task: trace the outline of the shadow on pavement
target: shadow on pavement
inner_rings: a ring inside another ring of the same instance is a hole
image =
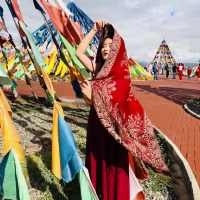
[[[153,93],[166,99],[175,103],[179,105],[183,105],[186,102],[191,99],[196,98],[200,96],[200,90],[184,88],[180,88],[164,87],[152,88],[148,85],[136,85],[132,84],[135,88],[139,88],[146,91],[150,93]]]

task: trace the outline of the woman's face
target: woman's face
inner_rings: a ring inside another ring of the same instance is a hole
[[[101,50],[101,52],[103,60],[106,60],[108,57],[112,43],[112,39],[110,38],[106,38],[103,44],[103,46]]]

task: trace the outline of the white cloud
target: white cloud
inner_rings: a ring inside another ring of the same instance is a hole
[[[180,1],[176,0],[159,0],[161,1],[153,0],[126,0],[122,1],[118,0],[103,0],[99,1],[95,0],[81,0],[77,1],[73,1],[94,21],[103,19],[114,25],[116,29],[125,41],[126,47],[129,55],[140,62],[150,62],[154,56],[163,38],[165,38],[173,55],[178,62],[196,62],[200,57],[200,49],[199,24],[200,14],[199,10],[200,4],[200,0],[184,0]],[[39,11],[35,10],[32,0],[18,0],[24,19],[31,31],[33,31],[43,24],[43,19]],[[12,22],[12,18],[4,1],[2,1],[1,4],[5,11],[5,17],[8,28],[16,41],[20,42],[15,26]],[[67,4],[69,0],[63,0],[63,2]]]

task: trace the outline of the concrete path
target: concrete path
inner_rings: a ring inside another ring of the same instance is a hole
[[[200,84],[197,83],[197,78],[192,78],[192,80],[187,80],[187,78],[183,76],[183,81],[179,82],[178,78],[174,80],[171,76],[167,79],[163,76],[159,76],[159,81],[132,81],[132,87],[133,91],[139,101],[150,118],[153,124],[163,132],[177,146],[183,155],[189,163],[192,170],[195,175],[199,185],[200,185],[200,120],[196,119],[185,112],[182,107],[185,102],[193,98],[196,98],[200,96]],[[68,82],[53,82],[54,89],[57,93],[59,98],[73,100],[83,101],[84,100],[76,99],[75,94],[70,83]],[[17,88],[18,93],[22,96],[32,96],[31,92],[30,87],[25,84],[25,81],[16,81],[20,88]],[[31,81],[34,91],[38,97],[46,97],[38,82]],[[10,90],[5,90],[6,95],[11,95]]]

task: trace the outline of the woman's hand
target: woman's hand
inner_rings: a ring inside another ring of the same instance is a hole
[[[85,80],[82,85],[81,88],[82,92],[86,97],[87,98],[90,100],[92,99],[92,88],[89,81],[87,80]]]
[[[102,21],[95,21],[94,24],[93,29],[94,31],[99,32],[107,23],[108,25],[108,22],[104,20],[100,20]]]

